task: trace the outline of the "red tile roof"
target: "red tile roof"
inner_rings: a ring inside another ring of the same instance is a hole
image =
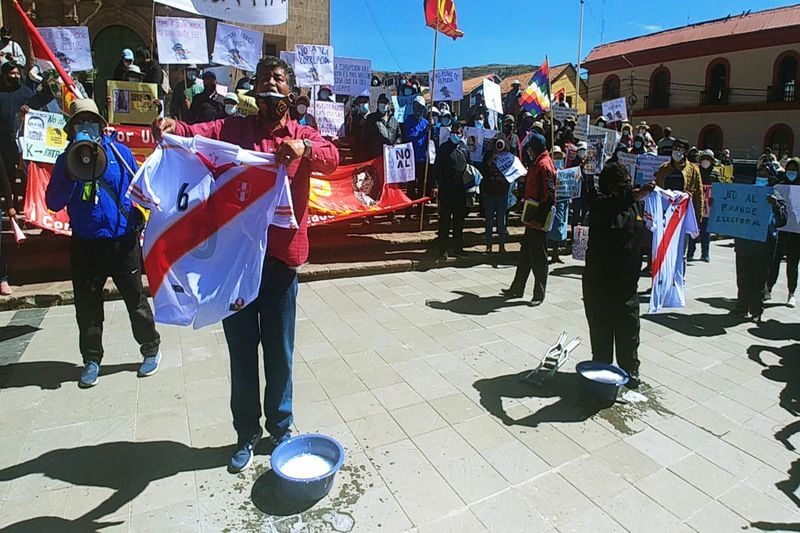
[[[791,6],[744,14],[734,15],[725,18],[695,24],[598,46],[591,51],[584,64],[588,70],[593,63],[633,53],[665,48],[705,40],[733,37],[739,38],[745,34],[788,28],[795,26],[800,27],[800,4]]]

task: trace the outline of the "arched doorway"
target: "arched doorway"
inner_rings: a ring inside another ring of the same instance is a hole
[[[709,105],[724,104],[728,104],[730,72],[730,65],[728,61],[722,57],[711,62],[707,68],[706,79],[706,85],[704,93],[704,103]]]
[[[786,124],[778,124],[771,127],[766,134],[764,145],[771,148],[773,152],[779,159],[784,153],[793,154],[794,133],[791,127]]]
[[[95,83],[95,100],[103,115],[107,116],[106,108],[107,84],[108,79],[112,77],[115,69],[119,62],[122,49],[129,48],[135,52],[137,48],[145,46],[144,42],[138,34],[128,27],[117,25],[110,25],[98,31],[91,46],[95,52],[94,61],[96,70]]]
[[[780,102],[794,102],[797,98],[798,70],[800,63],[798,59],[800,56],[797,52],[791,51],[782,54],[777,58],[774,68],[773,93],[773,100]]]
[[[620,94],[620,78],[616,75],[610,75],[604,80],[602,88],[602,101],[619,98]]]
[[[650,80],[649,107],[657,109],[669,108],[670,86],[671,76],[670,72],[667,68],[662,66],[656,69],[653,73]]]
[[[717,154],[721,154],[723,147],[723,133],[720,127],[715,124],[709,124],[704,127],[699,134],[698,143],[698,147],[701,149],[711,149]]]

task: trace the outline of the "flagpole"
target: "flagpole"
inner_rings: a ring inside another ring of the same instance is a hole
[[[553,149],[555,145],[554,140],[554,112],[553,110],[554,106],[552,100],[552,92],[550,72],[549,59],[546,54],[546,62],[548,69],[548,97],[550,109],[550,131],[551,143],[550,148]]]
[[[436,64],[437,62],[439,25],[438,10],[437,11],[437,27],[434,31],[434,47],[433,56],[432,75],[430,83],[431,106],[435,105],[435,82]],[[425,149],[425,166],[424,173],[423,188],[420,195],[424,198],[427,192],[428,175],[430,164],[428,160],[430,152],[430,145],[433,128],[429,121],[428,137]],[[424,221],[425,201],[420,203],[421,207],[420,216],[419,231],[423,231]],[[429,113],[429,120],[431,120],[431,116]]]
[[[585,0],[580,0],[579,36],[578,45],[578,53],[575,84],[576,90],[576,104],[575,108],[579,113],[579,105],[581,96],[580,93],[581,84],[580,83],[581,79],[580,75],[582,50],[582,40],[584,16],[584,8]],[[588,100],[587,102],[587,113],[588,111]]]

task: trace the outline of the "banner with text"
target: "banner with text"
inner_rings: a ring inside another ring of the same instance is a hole
[[[344,136],[344,129],[345,117],[344,104],[335,102],[317,101],[314,106],[314,114],[317,124],[317,128],[321,135],[329,137],[339,138]]]
[[[582,175],[579,167],[557,170],[556,183],[556,201],[571,200],[571,199],[580,198],[582,190]]]
[[[602,114],[611,122],[623,122],[628,120],[627,103],[626,98],[622,97],[602,102]]]
[[[160,63],[164,65],[181,64],[203,64],[208,63],[208,50],[205,20],[196,18],[162,17],[155,17],[155,22],[158,58]]]
[[[494,162],[498,170],[502,173],[509,185],[518,179],[527,175],[527,170],[521,161],[513,153],[505,151],[497,155]]]
[[[372,73],[372,67],[371,60],[365,59],[339,58],[337,56],[334,60],[334,93],[339,95],[358,96],[370,96],[370,92]]]
[[[142,125],[150,125],[158,116],[158,109],[155,103],[158,98],[156,84],[118,81],[108,80],[107,85],[107,93],[111,100],[111,105],[108,110],[110,123]]]
[[[230,66],[244,71],[255,72],[257,64],[260,58],[263,45],[263,33],[218,22],[216,32],[212,59],[213,63]]]
[[[558,121],[562,123],[568,119],[576,119],[578,114],[576,109],[558,105],[552,105],[551,108],[553,115],[554,120]]]
[[[638,155],[636,165],[636,171],[635,175],[636,179],[636,184],[641,185],[655,181],[655,174],[663,164],[670,161],[670,156],[660,156],[648,153]]]
[[[772,208],[768,201],[768,197],[772,194],[772,188],[752,185],[714,183],[712,187],[712,194],[714,201],[711,206],[711,212],[709,218],[708,231],[721,235],[746,239],[762,242],[766,241],[769,223],[772,216]]]
[[[42,27],[37,29],[48,46],[67,72],[93,71],[92,51],[89,38],[88,28],[84,26],[71,26],[69,27]]]
[[[169,6],[186,12],[232,22],[244,23],[258,25],[279,25],[287,22],[288,16],[288,0],[254,0],[250,2],[221,2],[217,0],[155,0],[160,4]]]
[[[503,115],[502,97],[500,85],[489,80],[483,79],[483,92],[485,104],[488,109]]]
[[[454,69],[444,69],[435,71],[435,77],[433,71],[429,71],[429,86],[433,86],[436,93],[431,101],[457,101],[462,99],[463,95],[463,68],[456,68]]]
[[[45,195],[52,171],[54,165],[43,163],[31,162],[28,166],[28,174],[24,204],[25,217],[28,223],[40,228],[51,231],[57,234],[68,236],[72,234],[66,208],[56,213],[51,212],[47,209]]]
[[[384,145],[384,173],[387,184],[397,184],[415,181],[416,177],[415,170],[415,161],[413,147],[410,142],[405,144],[395,145]]]
[[[306,44],[295,44],[294,68],[298,86],[309,87],[321,85],[334,85],[335,80],[334,75],[334,59],[333,46]]]
[[[65,117],[59,113],[51,113],[31,110],[25,116],[22,141],[23,159],[27,161],[52,164],[65,149],[68,143],[64,127],[66,123]]]

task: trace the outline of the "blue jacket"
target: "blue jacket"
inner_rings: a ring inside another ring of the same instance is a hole
[[[422,117],[417,118],[415,115],[409,115],[402,124],[403,142],[412,142],[416,163],[423,163],[427,161],[428,131],[428,120]]]
[[[67,167],[67,151],[57,158],[46,192],[46,203],[49,210],[56,212],[66,207],[70,218],[70,225],[75,236],[85,239],[104,239],[117,238],[133,232],[140,220],[138,211],[126,196],[127,190],[132,178],[123,165],[119,163],[115,154],[109,147],[112,143],[133,171],[139,166],[129,148],[104,135],[101,143],[107,155],[108,163],[105,174],[97,180],[94,197],[92,193],[93,183],[74,180],[69,177]],[[125,212],[132,220],[126,220]],[[115,197],[106,189],[113,191]]]

